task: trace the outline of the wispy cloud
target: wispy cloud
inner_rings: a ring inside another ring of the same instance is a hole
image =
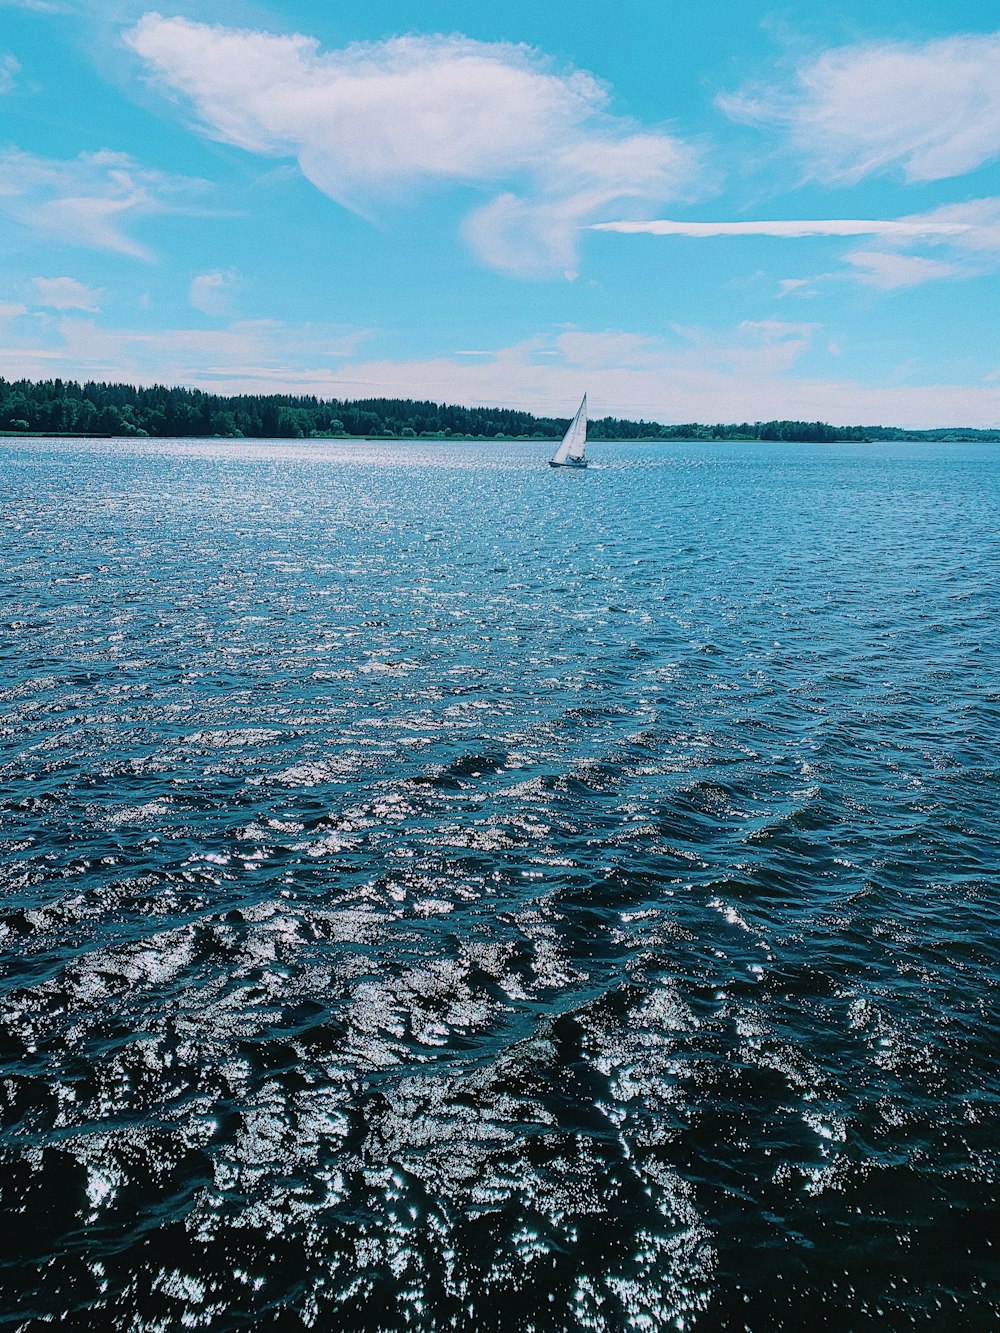
[[[933,223],[959,223],[963,229],[954,239],[955,250],[969,257],[987,258],[1000,256],[1000,197],[993,196],[942,206],[926,214],[926,221]]]
[[[852,45],[831,50],[800,65],[792,88],[751,87],[717,99],[719,107],[733,119],[785,132],[791,148],[803,159],[811,176],[831,181],[854,182],[870,174],[898,168],[910,182],[938,180],[969,172],[1000,155],[1000,32],[961,35],[922,43],[881,42]]]
[[[0,95],[8,93],[13,89],[16,83],[16,77],[20,70],[20,63],[12,53],[0,53]]]
[[[497,269],[521,273],[573,270],[579,228],[606,208],[680,197],[692,187],[698,157],[691,146],[662,131],[642,127],[609,111],[610,91],[588,72],[559,72],[543,54],[526,46],[478,42],[462,36],[405,36],[324,53],[315,39],[225,28],[150,13],[124,36],[163,87],[189,101],[202,128],[214,138],[262,155],[295,157],[307,179],[337,202],[362,214],[425,186],[459,184],[490,190],[496,196],[467,219],[463,234],[481,260]]]
[[[68,11],[69,5],[58,3],[54,0],[0,0],[0,8],[12,8],[48,14],[53,13],[63,13]]]
[[[926,214],[896,219],[853,219],[691,222],[666,219],[642,221],[625,220],[592,224],[592,230],[620,233],[697,238],[763,236],[789,240],[814,237],[846,238],[870,236],[875,248],[851,251],[842,256],[847,267],[806,278],[790,278],[779,281],[778,295],[815,296],[825,284],[848,276],[885,291],[945,278],[966,279],[1000,267],[1000,199],[988,198],[939,208]],[[947,251],[948,259],[903,251],[929,248]]]
[[[150,250],[127,232],[126,227],[149,215],[178,211],[204,188],[204,183],[144,168],[127,155],[108,151],[84,153],[72,160],[48,159],[12,149],[0,153],[0,213],[50,239],[147,260],[153,258]]]
[[[0,301],[0,321],[9,321],[27,313],[27,307],[20,303]]]
[[[781,284],[781,294],[814,295],[820,287],[847,276],[883,291],[902,289],[932,281],[973,279],[1000,270],[1000,198],[993,197],[944,206],[919,217],[903,220],[914,227],[913,232],[895,231],[874,234],[871,247],[849,251],[843,256],[846,268],[817,275],[808,280],[792,279]]]
[[[783,238],[821,236],[844,237],[863,235],[878,235],[897,238],[911,238],[936,235],[956,235],[970,230],[970,224],[957,221],[951,222],[925,219],[889,220],[801,220],[689,222],[662,219],[645,221],[625,220],[591,224],[593,230],[618,232],[628,234],[674,235],[693,237],[741,236],[769,236]]]
[[[862,281],[882,290],[889,290],[918,285],[931,280],[963,276],[963,270],[957,265],[931,258],[878,251],[853,251],[846,256],[847,262],[853,266]]]
[[[88,312],[98,312],[106,294],[100,289],[91,288],[71,277],[63,276],[54,278],[36,277],[33,282],[36,303],[43,307],[64,310],[78,310]]]
[[[60,374],[68,378],[123,379],[136,383],[164,382],[190,385],[223,392],[262,391],[314,392],[316,383],[330,380],[331,368],[354,356],[370,334],[368,330],[316,324],[290,325],[273,319],[237,321],[218,329],[169,328],[157,330],[110,327],[98,320],[69,314],[47,317],[42,328],[27,328],[19,338],[8,334],[0,344],[0,360],[5,374],[39,378]],[[11,316],[24,313],[24,307],[11,308]]]

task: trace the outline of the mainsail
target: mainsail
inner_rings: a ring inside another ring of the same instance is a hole
[[[584,456],[587,432],[587,397],[585,393],[580,406],[556,452],[550,462],[552,466],[564,465],[582,467],[586,466]]]

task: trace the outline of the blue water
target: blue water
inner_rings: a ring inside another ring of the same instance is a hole
[[[998,759],[1000,752],[1000,447],[955,445],[595,444],[587,473],[552,472],[544,444],[0,441],[0,950],[0,1328],[433,1330],[996,1329],[1000,1324],[997,1224],[1000,954]]]

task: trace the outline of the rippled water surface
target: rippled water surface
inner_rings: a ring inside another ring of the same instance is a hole
[[[998,846],[1000,449],[991,446],[690,444],[596,445],[586,474],[548,470],[546,445],[0,441],[0,863],[0,1208],[0,1326],[130,1329],[964,1329],[998,1327]]]

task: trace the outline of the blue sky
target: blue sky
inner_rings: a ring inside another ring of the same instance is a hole
[[[970,1],[761,6],[750,0],[707,0],[699,5],[623,0],[613,6],[510,0],[499,9],[465,3],[371,0],[364,6],[207,0],[155,9],[130,0],[0,0],[0,375],[183,383],[220,391],[303,391],[327,397],[407,396],[569,414],[586,388],[593,412],[677,422],[784,418],[909,425],[1000,425],[1000,37],[996,7]]]

